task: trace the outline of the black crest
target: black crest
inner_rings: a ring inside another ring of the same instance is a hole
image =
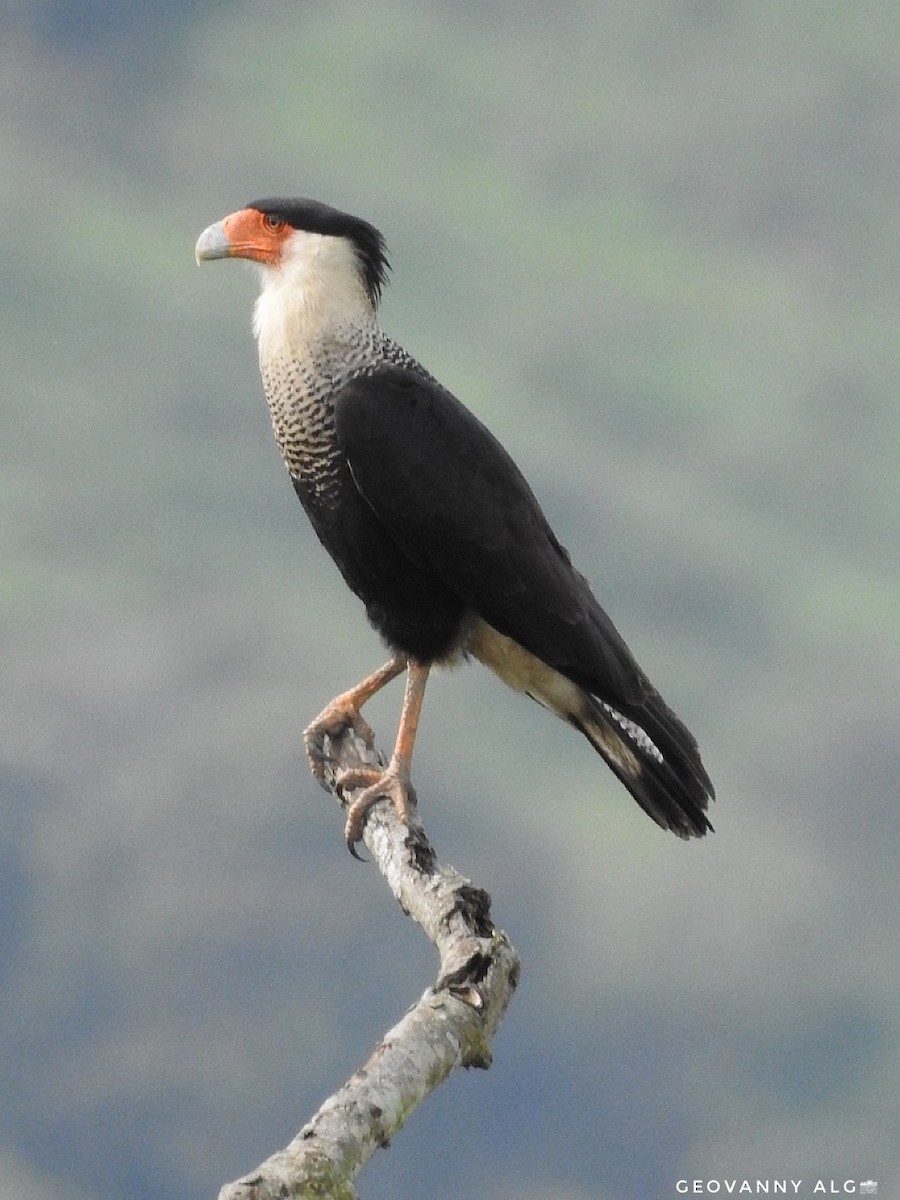
[[[385,242],[381,232],[368,222],[314,200],[299,198],[269,198],[251,202],[246,206],[264,214],[278,217],[294,228],[324,235],[347,239],[353,246],[361,266],[365,289],[374,306],[378,304],[389,270]]]

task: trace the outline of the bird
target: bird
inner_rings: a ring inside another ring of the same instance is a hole
[[[392,655],[382,667],[331,700],[304,731],[304,747],[315,777],[325,781],[324,741],[352,727],[371,745],[374,734],[360,711],[370,698],[405,671],[406,681],[396,742],[387,766],[346,769],[336,777],[341,792],[358,792],[348,808],[344,836],[354,856],[372,805],[385,798],[407,824],[416,801],[410,765],[430,670],[474,659],[583,734],[644,811],[661,827],[686,840],[713,830],[705,811],[715,794],[694,737],[657,692],[552,529],[527,481],[507,451],[483,423],[378,324],[378,307],[390,270],[384,235],[367,221],[310,198],[257,199],[206,228],[195,245],[196,262],[238,257],[257,265],[261,282],[252,322],[272,426],[291,482],[316,534]]]

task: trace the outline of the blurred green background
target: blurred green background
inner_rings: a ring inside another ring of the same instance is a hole
[[[205,1197],[285,1143],[435,975],[435,957],[376,876],[345,853],[338,807],[308,778],[299,733],[328,697],[382,661],[382,649],[302,518],[270,435],[249,328],[255,275],[230,264],[194,269],[193,244],[203,227],[260,194],[311,195],[370,219],[387,235],[395,274],[382,323],[489,424],[522,465],[558,532],[664,695],[696,733],[719,792],[713,838],[685,845],[655,829],[580,738],[473,667],[433,681],[417,748],[416,779],[426,825],[440,853],[493,893],[495,916],[524,955],[523,982],[496,1042],[493,1070],[454,1077],[359,1178],[362,1195],[517,1200],[668,1200],[680,1179],[777,1178],[879,1180],[881,1196],[900,1188],[900,1023],[898,482],[900,348],[900,10],[876,3],[660,0],[615,4],[337,0],[333,4],[10,0],[0,12],[0,183],[6,232],[0,247],[0,670],[0,1196],[116,1200]],[[392,740],[401,697],[397,687],[371,707],[381,742]]]

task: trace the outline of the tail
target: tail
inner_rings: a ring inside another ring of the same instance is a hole
[[[714,829],[704,811],[715,797],[714,788],[701,760],[697,743],[687,728],[654,691],[627,716],[596,697],[582,691],[584,702],[579,711],[568,713],[568,720],[584,734],[641,807],[657,824],[683,838],[701,837]]]
[[[662,827],[683,838],[700,837],[713,829],[704,812],[714,796],[714,788],[701,762],[698,747],[692,735],[645,679],[622,642],[622,654],[635,682],[635,702],[628,704],[626,713],[618,710],[483,621],[475,623],[469,634],[466,649],[515,690],[523,692],[582,732],[647,814]]]

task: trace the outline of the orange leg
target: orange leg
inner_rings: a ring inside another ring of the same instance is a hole
[[[382,771],[367,767],[350,769],[341,773],[337,781],[343,790],[365,787],[349,807],[345,829],[345,835],[349,849],[356,857],[355,844],[360,840],[368,811],[379,799],[386,798],[391,800],[399,817],[404,822],[408,821],[410,805],[416,805],[416,796],[410,780],[411,762],[430,666],[410,660],[402,710],[395,748],[388,766]]]
[[[361,715],[360,708],[373,696],[402,672],[407,666],[407,658],[396,656],[354,687],[334,698],[307,727],[303,734],[305,750],[314,776],[322,782],[324,778],[324,736],[335,737],[348,727],[353,729],[370,745],[375,741],[371,728]]]

